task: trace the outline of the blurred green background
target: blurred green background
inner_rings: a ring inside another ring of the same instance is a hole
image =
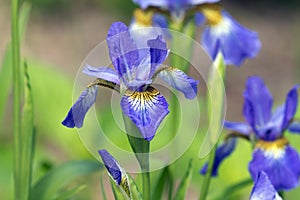
[[[76,131],[64,127],[60,124],[72,103],[73,86],[77,71],[86,55],[100,42],[104,40],[110,24],[116,21],[130,22],[132,10],[136,7],[130,0],[113,0],[109,1],[91,0],[31,0],[32,10],[24,39],[22,43],[22,55],[27,59],[32,83],[35,107],[35,120],[37,136],[34,166],[34,181],[54,166],[58,165],[68,160],[94,159],[86,150],[79,138]],[[299,2],[295,0],[285,1],[245,1],[231,1],[222,2],[226,9],[243,24],[259,33],[262,44],[261,52],[256,59],[247,61],[241,68],[228,67],[226,80],[227,110],[226,119],[234,121],[244,120],[241,113],[243,101],[242,94],[245,81],[249,75],[259,75],[263,77],[274,96],[276,105],[282,103],[288,90],[296,83],[300,83],[300,20]],[[7,101],[0,123],[0,199],[12,199],[12,126],[11,89],[7,97],[6,93],[0,97]],[[212,181],[210,192],[210,200],[221,195],[225,188],[248,177],[247,164],[251,159],[251,148],[249,144],[240,140],[236,152],[220,167],[220,176]],[[198,171],[205,161],[198,159],[198,152],[202,137],[200,133],[198,137],[182,158],[177,161],[180,169],[186,169],[189,158],[194,158],[194,172],[192,182],[187,199],[197,199],[202,178]],[[0,0],[0,55],[1,63],[0,74],[3,68],[3,60],[7,46],[10,40],[10,2],[6,0]],[[102,199],[100,190],[99,173],[92,176],[78,181],[86,184],[87,188],[72,199]],[[251,185],[229,197],[229,199],[248,199],[251,189]],[[300,140],[298,136],[288,134],[291,144],[300,151]],[[300,193],[300,189],[296,189],[287,193],[286,199],[295,199]],[[118,132],[117,127],[110,126],[110,120],[105,120],[105,127],[110,127],[110,132]],[[185,170],[177,170],[177,182],[183,175]],[[101,119],[110,118],[109,110],[105,113],[101,113]],[[111,195],[107,176],[104,176],[107,191]],[[155,184],[156,178],[159,172],[154,172],[152,184]],[[114,140],[118,140],[118,134],[114,134]]]

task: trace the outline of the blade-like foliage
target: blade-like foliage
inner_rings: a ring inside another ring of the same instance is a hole
[[[79,161],[70,161],[59,166],[51,170],[35,184],[31,192],[31,200],[47,200],[51,199],[55,197],[57,198],[57,191],[62,187],[66,185],[75,179],[79,177],[93,173],[105,168],[100,163],[96,161],[86,160],[81,160]]]

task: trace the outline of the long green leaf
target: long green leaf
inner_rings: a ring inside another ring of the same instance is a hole
[[[1,93],[0,104],[0,122],[2,121],[5,111],[7,103],[9,92],[11,88],[12,84],[12,46],[11,41],[7,46],[5,51],[1,65],[0,72],[0,89]],[[19,33],[20,39],[21,41],[23,37],[26,30],[27,24],[29,18],[31,7],[30,3],[27,2],[23,3],[23,4],[21,8],[19,20]]]
[[[31,195],[31,200],[47,200],[51,199],[55,197],[58,190],[75,179],[82,176],[92,173],[96,172],[104,168],[100,163],[96,161],[86,160],[82,160],[80,161],[70,161],[60,166],[55,168],[50,171],[35,184],[32,190]]]
[[[64,192],[59,194],[58,196],[53,199],[54,200],[65,200],[70,198],[76,194],[87,188],[87,186],[85,185],[80,185],[76,187]]]
[[[231,199],[232,195],[237,191],[241,190],[241,189],[246,187],[252,184],[253,184],[253,180],[250,178],[243,180],[235,184],[230,186],[217,198],[214,200],[223,199],[229,199],[227,200]]]
[[[20,176],[20,183],[22,187],[22,195],[26,197],[25,199],[29,199],[30,195],[32,169],[33,156],[35,143],[34,124],[34,118],[33,101],[30,82],[26,61],[24,64],[24,82],[25,90],[24,88],[25,93],[24,102],[22,113],[22,123],[21,142],[22,140],[21,147],[21,153]]]
[[[100,179],[100,184],[102,195],[103,200],[107,200],[106,194],[103,182],[102,172],[101,174]]]
[[[180,184],[174,197],[174,200],[183,200],[185,199],[185,195],[191,180],[192,176],[192,160],[190,160],[188,168],[185,175],[182,180]]]
[[[160,176],[156,184],[156,186],[152,194],[151,198],[154,200],[161,199],[163,194],[164,188],[167,184],[168,180],[169,182],[170,176],[170,175],[168,167],[167,167],[163,169],[163,171]]]

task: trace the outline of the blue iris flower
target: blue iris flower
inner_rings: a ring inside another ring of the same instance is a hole
[[[196,14],[197,21],[203,21],[203,15],[206,19],[207,23],[206,27],[203,32],[201,41],[204,48],[213,60],[215,60],[218,52],[221,52],[227,65],[232,65],[239,66],[243,63],[245,59],[250,58],[254,58],[258,53],[261,47],[261,44],[257,33],[250,30],[244,27],[240,24],[218,5],[208,5],[201,6],[201,13]]]
[[[219,0],[133,0],[133,2],[137,3],[142,9],[146,9],[148,7],[152,6],[162,8],[160,9],[171,11],[169,12],[173,13],[178,16],[182,15],[184,12],[193,6],[194,6],[207,3],[215,3],[221,1]]]
[[[234,132],[219,148],[218,147],[215,163],[213,167],[213,175],[216,175],[220,163],[228,156],[232,153],[235,147],[236,143],[231,141],[238,136],[252,140],[256,144],[253,152],[253,156],[252,160],[249,164],[249,170],[254,180],[260,171],[264,171],[268,176],[271,182],[274,186],[276,190],[286,190],[291,189],[297,186],[300,173],[300,159],[299,155],[293,147],[289,143],[283,134],[285,130],[289,130],[292,133],[300,133],[300,123],[294,121],[294,116],[297,110],[298,102],[298,89],[299,85],[295,85],[287,94],[285,103],[272,112],[273,100],[271,94],[261,78],[254,76],[247,79],[246,88],[244,92],[244,99],[245,97],[243,114],[247,123],[239,122],[225,122],[224,127]],[[201,172],[206,173],[205,165]]]
[[[97,79],[94,83],[90,84],[75,103],[62,123],[64,125],[71,128],[76,127],[81,127],[85,116],[90,107],[95,103],[98,89],[99,86],[105,86],[119,91],[120,87],[122,96],[121,103],[122,112],[133,121],[140,131],[144,139],[149,141],[153,139],[157,129],[161,122],[169,112],[168,108],[168,104],[166,100],[151,84],[156,76],[158,76],[173,87],[184,94],[186,98],[191,99],[195,98],[197,94],[197,86],[199,82],[193,79],[180,70],[172,67],[159,67],[167,58],[169,51],[163,38],[159,36],[155,39],[147,40],[148,48],[144,49],[138,49],[126,25],[121,22],[117,22],[112,24],[108,32],[107,39],[107,43],[111,60],[115,69],[104,67],[96,67],[87,66],[82,70],[87,75],[96,77]]]
[[[250,200],[282,200],[282,199],[279,195],[270,181],[267,174],[263,171],[261,172],[259,172],[257,177],[255,181],[255,183],[250,196]]]
[[[129,187],[129,180],[125,171],[119,164],[112,155],[104,149],[98,151],[99,155],[100,155],[105,166],[111,179],[116,183],[116,185],[120,186],[122,190],[123,191],[127,194],[130,199],[131,195]]]

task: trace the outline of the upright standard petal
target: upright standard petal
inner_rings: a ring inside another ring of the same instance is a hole
[[[217,176],[218,174],[218,169],[223,160],[229,156],[234,151],[236,144],[236,138],[232,138],[234,137],[230,138],[218,147],[216,153],[214,162],[212,172],[212,176]],[[200,173],[204,175],[205,174],[206,174],[208,166],[208,163],[206,163],[201,170]]]
[[[236,21],[225,11],[219,11],[222,13],[215,12],[215,15],[211,15],[211,12],[207,13],[203,12],[207,18],[208,22],[213,21],[214,24],[211,24],[207,27],[205,29],[202,36],[202,43],[204,48],[208,53],[213,60],[215,60],[218,52],[221,52],[227,65],[234,65],[239,66],[243,63],[245,59],[250,58],[254,58],[258,53],[260,49],[261,45],[259,38],[257,33],[250,30],[242,26]]]
[[[283,116],[282,126],[282,130],[286,129],[289,125],[295,114],[297,110],[298,102],[298,91],[299,85],[296,85],[291,89],[287,95],[285,103],[284,118]]]
[[[97,78],[103,79],[107,81],[114,82],[112,83],[120,84],[120,80],[117,72],[110,68],[106,67],[100,67],[96,68],[88,65],[86,65],[83,70],[83,73],[87,74],[87,75],[96,77]]]
[[[159,77],[176,89],[184,94],[186,98],[191,99],[195,98],[197,95],[197,86],[199,83],[199,82],[188,76],[182,71],[178,69],[170,67],[169,67],[158,73]]]
[[[129,32],[127,27],[124,23],[120,22],[116,22],[111,25],[111,26],[108,32],[107,39],[107,44],[109,48],[109,52],[111,60],[119,75],[121,77],[125,76],[126,80],[131,80],[132,78],[131,71],[133,67],[138,65],[139,63],[139,54],[136,46],[135,43],[131,37],[130,32]]]
[[[89,87],[83,91],[79,98],[71,108],[68,113],[66,117],[63,121],[62,124],[70,128],[74,128],[75,126],[78,128],[82,127],[85,116],[87,112],[94,103],[95,103],[98,90],[98,86],[96,85]]]
[[[253,158],[249,165],[249,170],[251,174],[253,179],[255,179],[260,171],[265,171],[276,190],[287,190],[295,188],[299,184],[300,168],[300,158],[298,154],[295,149],[290,146],[285,138],[281,138],[277,140],[272,142],[263,141],[259,141],[253,154]]]
[[[262,127],[268,123],[271,118],[271,113],[273,101],[271,94],[261,78],[256,76],[255,76],[248,78],[248,79],[246,83],[246,88],[244,92],[245,103],[244,104],[244,116],[246,120],[252,127],[254,131],[256,131],[258,127]]]
[[[165,61],[168,55],[169,51],[167,48],[167,45],[162,36],[162,35],[158,36],[157,37],[157,38],[152,40],[148,40],[147,44],[149,48],[150,54],[150,58],[151,68],[149,76],[149,78],[151,78],[156,70],[157,67]]]
[[[259,172],[257,177],[255,181],[255,184],[253,188],[251,193],[250,200],[282,200],[282,199],[278,194],[274,187],[270,181],[267,174],[266,173],[262,171],[263,172]]]
[[[125,171],[123,168],[121,168],[117,161],[104,149],[100,150],[98,152],[101,157],[104,164],[107,170],[109,175],[117,185],[119,185],[122,189],[128,196],[130,198],[131,196],[129,186],[129,181]]]
[[[130,118],[135,124],[139,129],[144,139],[149,141],[152,140],[155,135],[157,129],[160,124],[165,117],[169,112],[168,108],[168,104],[164,97],[154,88],[152,86],[148,86],[148,88],[144,91],[133,91],[129,89],[125,91],[125,93],[121,101],[121,106],[124,114]]]

